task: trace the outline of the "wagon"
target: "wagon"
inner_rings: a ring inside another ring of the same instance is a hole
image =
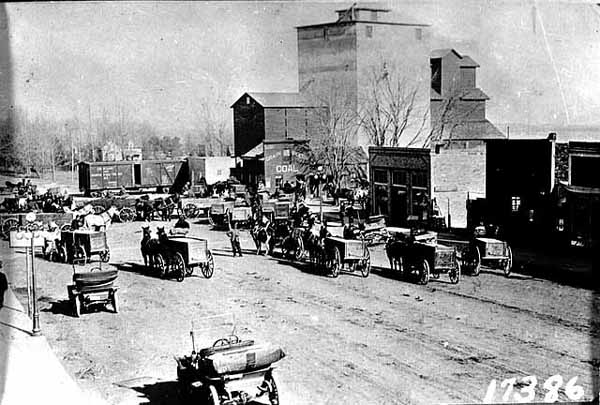
[[[60,261],[72,263],[85,263],[89,262],[92,255],[99,255],[101,262],[108,262],[110,258],[110,250],[107,243],[106,234],[104,231],[81,230],[62,230],[61,235],[59,252]]]
[[[438,236],[436,232],[424,232],[416,234],[408,228],[388,227],[385,231],[391,236],[386,245],[386,252],[392,263],[392,271],[396,264],[403,275],[408,273],[416,275],[420,284],[427,284],[430,278],[439,278],[442,273],[447,273],[451,282],[455,284],[459,282],[461,271],[461,263],[459,251],[456,247],[438,242]],[[397,253],[399,257],[391,257]],[[392,247],[392,243],[397,246]],[[389,249],[396,250],[393,252]]]
[[[353,272],[359,270],[364,278],[369,276],[371,266],[369,250],[365,241],[361,239],[345,239],[338,237],[327,237],[324,242],[325,252],[325,266],[331,273],[333,277],[337,277],[341,270],[347,269]]]
[[[165,277],[171,274],[175,276],[178,281],[183,281],[185,277],[192,274],[195,267],[200,267],[203,275],[206,279],[212,277],[214,270],[214,259],[211,252],[208,248],[208,240],[187,236],[183,236],[175,235],[161,242],[160,247],[160,253],[156,254],[153,259],[154,266],[161,277]]]
[[[475,237],[470,243],[463,256],[464,267],[473,275],[479,275],[482,265],[488,265],[503,270],[506,277],[510,277],[513,261],[512,251],[507,242],[493,238],[481,237]]]
[[[223,227],[230,223],[233,209],[235,204],[234,201],[220,201],[215,203],[211,204],[209,215],[209,223],[213,226],[219,226]]]
[[[0,214],[0,233],[3,238],[8,238],[10,231],[17,230],[18,227],[26,222],[25,217],[26,213],[13,213],[11,214]],[[73,213],[36,213],[36,220],[43,223],[55,222],[62,229],[71,224],[74,217]]]
[[[251,340],[240,340],[235,334],[216,340],[211,347],[200,349],[197,353],[194,346],[191,355],[175,358],[177,365],[177,373],[179,390],[186,399],[198,393],[202,403],[213,405],[239,405],[253,403],[255,399],[265,398],[269,404],[279,405],[279,396],[277,386],[273,377],[274,363],[286,356],[280,347],[268,344],[258,344]]]
[[[417,275],[419,283],[424,285],[428,283],[430,277],[439,278],[442,273],[447,273],[451,283],[455,284],[459,283],[461,271],[461,263],[458,257],[457,249],[454,247],[435,242],[408,242],[405,248],[405,254],[402,256],[403,260],[403,271],[407,270]]]
[[[237,207],[234,207],[232,211],[231,218],[231,222],[232,224],[236,223],[245,225],[249,224],[253,217],[252,208],[247,206],[241,206]]]
[[[118,274],[117,270],[104,271],[100,268],[93,268],[88,272],[73,273],[73,284],[67,286],[69,301],[73,309],[74,316],[80,317],[82,309],[86,309],[91,306],[101,304],[105,306],[110,303],[114,313],[118,313],[118,303],[116,294],[118,289],[114,284]]]

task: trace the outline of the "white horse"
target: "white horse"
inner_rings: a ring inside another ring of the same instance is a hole
[[[113,216],[117,213],[118,209],[114,206],[112,206],[104,212],[98,215],[94,214],[89,214],[84,217],[84,228],[90,229],[101,230],[106,230],[106,228],[112,221]]]

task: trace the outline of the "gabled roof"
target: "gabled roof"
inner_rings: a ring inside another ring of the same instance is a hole
[[[489,98],[481,89],[477,88],[472,88],[474,89],[467,89],[460,97],[461,100],[488,100]]]
[[[506,135],[499,130],[489,121],[486,118],[485,120],[473,121],[465,121],[454,124],[447,124],[444,129],[441,139],[442,141],[447,140],[481,140],[502,139],[506,139]]]
[[[431,51],[430,55],[430,59],[444,58],[446,56],[451,53],[454,53],[458,57],[460,61],[459,60],[460,67],[480,67],[480,65],[476,62],[468,55],[462,55],[454,49],[450,48],[446,48],[442,49],[438,49]]]
[[[455,50],[451,48],[447,48],[443,49],[438,49],[431,51],[430,56],[430,58],[434,59],[437,58],[442,58],[449,54],[450,53],[455,53],[458,58],[462,58],[462,56]]]
[[[255,92],[246,92],[230,107],[232,107],[245,97],[248,95],[264,108],[291,107],[318,107],[318,103],[310,101],[299,93]]]
[[[480,65],[476,62],[469,56],[464,54],[460,62],[460,67],[480,67]]]

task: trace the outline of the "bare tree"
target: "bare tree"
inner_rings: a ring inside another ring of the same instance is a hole
[[[217,112],[218,105],[205,100],[200,104],[200,108],[198,112],[198,131],[200,134],[200,140],[206,147],[206,152],[207,156],[222,156],[227,154],[227,149],[232,143],[232,135],[228,129],[227,120],[226,116]]]
[[[358,118],[361,127],[375,146],[390,146],[395,147],[400,146],[401,142],[410,133],[415,139],[420,136],[427,125],[429,114],[426,103],[422,104],[418,98],[421,91],[418,84],[414,84],[404,76],[400,74],[394,66],[387,63],[382,63],[381,67],[371,67],[367,74],[368,82],[364,92],[361,96],[361,102],[358,108]]]
[[[360,125],[358,117],[350,104],[348,96],[342,85],[332,83],[325,92],[312,96],[317,106],[313,109],[312,118],[316,134],[311,134],[310,143],[297,145],[296,154],[301,171],[305,174],[309,172],[316,173],[321,166],[324,174],[328,176],[335,189],[342,187],[345,180],[353,175],[362,175],[359,167],[365,155],[360,147],[354,146]]]
[[[410,146],[417,145],[421,147],[427,147],[434,143],[445,142],[450,142],[456,128],[472,120],[472,114],[477,110],[477,105],[470,105],[465,103],[462,98],[468,90],[452,87],[446,96],[436,102],[431,104],[431,127],[429,132],[426,137],[421,137],[421,134],[416,134],[407,145]]]

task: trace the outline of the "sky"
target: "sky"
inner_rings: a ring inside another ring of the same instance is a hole
[[[97,116],[103,107],[110,111],[123,107],[129,117],[148,122],[162,130],[175,132],[196,126],[200,118],[198,106],[207,103],[229,122],[233,121],[230,106],[244,91],[297,91],[297,65],[296,26],[336,20],[335,9],[351,6],[351,2],[137,2],[10,3],[6,5],[13,74],[13,102],[31,113],[48,117],[87,119],[89,109]],[[492,122],[558,126],[573,125],[600,126],[600,7],[591,2],[450,0],[378,1],[379,6],[392,9],[394,21],[416,21],[431,24],[432,48],[455,48],[460,54],[468,54],[479,63],[477,84],[491,97],[487,104],[488,117]]]

